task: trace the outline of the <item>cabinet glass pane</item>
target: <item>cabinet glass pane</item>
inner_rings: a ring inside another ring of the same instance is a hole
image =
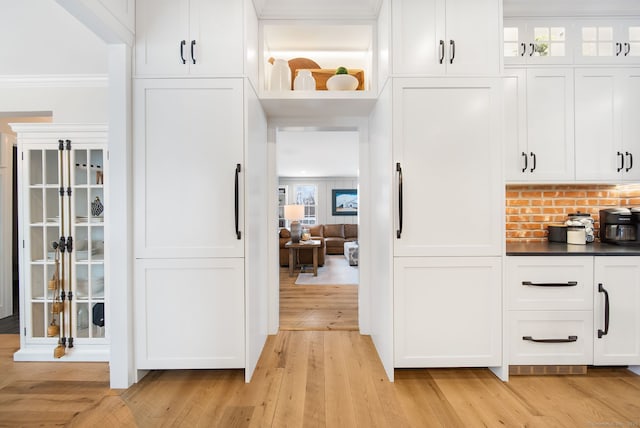
[[[47,188],[45,191],[45,210],[43,214],[45,222],[51,224],[59,224],[60,220],[59,215],[60,217],[60,202],[59,189],[53,188]]]
[[[90,169],[90,163],[87,159],[87,150],[74,150],[75,166],[73,171],[74,181],[74,185],[84,185],[88,184],[88,176]]]
[[[32,311],[32,337],[45,337],[45,307],[44,303],[32,303],[31,307]]]
[[[614,47],[613,38],[613,27],[597,27],[583,27],[581,32],[582,34],[582,56],[614,56],[613,45]]]
[[[104,299],[104,265],[92,265],[91,280],[91,291],[93,299]]]
[[[58,185],[59,181],[59,171],[58,166],[59,154],[58,150],[45,150],[45,163],[44,167],[45,171],[45,178],[46,182],[44,184],[54,185]]]
[[[534,27],[534,56],[549,56],[560,57],[565,56],[566,52],[565,44],[566,36],[566,29],[563,27]]]
[[[43,223],[44,219],[44,191],[39,188],[33,188],[29,190],[29,205],[30,223],[33,224]]]
[[[100,185],[104,184],[104,177],[103,172],[104,168],[103,159],[103,150],[90,150],[89,153],[90,165],[91,171],[90,169],[89,183],[93,185]]]
[[[91,261],[104,261],[104,226],[92,226],[91,229],[90,251]]]
[[[43,231],[43,227],[30,227],[30,259],[33,261],[41,261],[45,260],[45,256],[46,252],[43,241],[44,241]]]
[[[519,55],[518,48],[519,50],[519,31],[518,27],[504,27],[504,57],[515,57]]]
[[[88,230],[88,226],[76,226],[75,231],[75,251],[74,249],[75,256],[76,261],[89,261],[89,253]]]
[[[85,338],[89,337],[89,317],[90,319],[89,310],[89,304],[85,302],[76,302],[76,337],[81,338]]]
[[[104,194],[104,190],[101,186],[100,188],[92,188],[90,194],[90,202],[89,206],[91,222],[94,223],[103,221],[104,209],[105,205]]]
[[[43,170],[42,151],[27,151],[29,170],[29,185],[43,184]]]
[[[628,52],[627,56],[633,56],[635,57],[640,56],[640,26],[633,26],[628,28],[629,38],[628,36],[629,41]]]
[[[88,222],[88,189],[84,188],[76,188],[74,191],[74,202],[75,212],[76,216],[75,221],[80,224]]]
[[[38,300],[44,299],[45,293],[45,280],[44,265],[31,265],[31,298]]]
[[[97,337],[104,338],[105,336],[104,320],[105,310],[105,306],[103,302],[99,302],[92,305],[92,309],[90,314],[91,318],[91,333],[92,337]]]
[[[89,282],[89,265],[76,265],[76,272],[74,280],[75,281],[76,299],[84,299],[88,298]]]

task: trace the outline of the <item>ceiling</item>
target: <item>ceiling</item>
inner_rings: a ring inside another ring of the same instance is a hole
[[[276,148],[277,158],[277,173],[279,177],[358,177],[358,147],[359,135],[358,131],[312,130],[301,129],[299,130],[279,130],[277,134]]]

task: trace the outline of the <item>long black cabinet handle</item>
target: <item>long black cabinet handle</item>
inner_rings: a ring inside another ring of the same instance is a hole
[[[237,239],[240,240],[241,238],[241,232],[239,229],[239,175],[241,171],[241,164],[237,164],[235,171],[235,230]]]
[[[439,44],[440,54],[439,63],[442,64],[443,64],[445,52],[445,44],[444,40],[439,40]]]
[[[180,43],[180,57],[182,61],[183,64],[186,64],[186,61],[184,57],[184,48],[186,44],[186,41],[184,40],[183,39]]]
[[[627,42],[624,43],[625,47],[625,51],[624,56],[628,56],[630,52],[631,48],[631,44]]]
[[[620,42],[616,42],[616,56],[619,56],[622,51],[622,44]]]
[[[523,173],[527,170],[528,166],[528,156],[526,152],[522,152],[522,154],[521,154],[524,158],[524,166],[522,170]]]
[[[520,42],[521,49],[522,47],[522,51],[520,55],[520,56],[524,57],[524,56],[526,53],[526,43],[522,42],[521,44]]]
[[[598,287],[598,292],[604,293],[605,297],[605,307],[604,311],[605,319],[605,323],[604,330],[598,328],[598,338],[602,338],[603,336],[608,334],[609,325],[610,311],[609,295],[606,289],[604,289],[603,284],[599,282]]]
[[[617,169],[617,172],[620,172],[624,167],[624,156],[622,152],[618,151],[617,154],[617,155],[620,159],[620,165]]]
[[[530,172],[534,172],[537,166],[537,157],[535,153],[534,152],[530,152],[530,156],[532,157],[533,163],[532,168],[531,166]]]
[[[525,286],[529,286],[550,287],[570,287],[575,286],[579,283],[576,281],[570,281],[563,283],[536,283],[529,281],[522,281],[522,285]]]
[[[402,232],[403,228],[403,181],[402,168],[399,162],[396,165],[396,170],[398,173],[398,200],[399,228],[396,233],[397,239],[401,239]]]
[[[633,157],[632,153],[628,152],[625,152],[625,156],[628,156],[629,160],[629,165],[625,168],[625,172],[628,172],[631,168],[632,170],[633,164]]]
[[[450,48],[451,52],[450,59],[450,64],[453,64],[455,57],[455,40],[450,40]]]
[[[568,336],[565,340],[564,338],[554,339],[536,339],[531,336],[524,336],[523,335],[522,340],[535,342],[538,343],[565,343],[576,342],[578,338],[578,336],[572,335],[573,336]]]
[[[196,44],[196,40],[192,40],[191,43],[190,48],[190,52],[193,65],[194,64],[196,64],[196,60],[194,54],[194,48]]]

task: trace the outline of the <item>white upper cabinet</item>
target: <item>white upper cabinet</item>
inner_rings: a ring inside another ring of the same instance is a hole
[[[394,75],[487,75],[498,74],[500,70],[500,2],[496,0],[400,0],[392,2],[392,67]]]
[[[511,69],[506,73],[510,76],[505,82],[505,114],[504,119],[506,146],[506,177],[508,182],[544,182],[559,181],[563,182],[575,180],[574,167],[574,126],[573,105],[574,101],[573,70],[568,68],[531,68],[527,69]]]
[[[138,0],[136,6],[136,32],[135,55],[136,75],[175,76],[195,75],[202,76],[229,76],[242,74],[244,62],[244,38],[243,1],[208,0]]]
[[[630,180],[637,181],[640,177],[640,125],[638,119],[640,115],[640,69],[618,68],[577,68],[575,72],[575,126],[576,180],[609,181]]]
[[[504,19],[504,64],[569,64],[573,62],[571,45],[572,41],[571,33],[573,29],[568,20],[555,20],[551,19],[541,20],[528,20]]]
[[[624,19],[609,18],[593,20],[589,19],[579,20],[576,26],[578,36],[580,40],[576,47],[576,63],[587,64],[640,64],[640,19],[632,21]]]

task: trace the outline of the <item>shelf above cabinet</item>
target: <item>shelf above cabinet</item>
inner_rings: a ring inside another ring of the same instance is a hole
[[[377,99],[376,95],[370,91],[324,91],[302,92],[290,91],[288,92],[264,92],[259,96],[262,106],[268,117],[290,117],[313,118],[350,116],[351,117],[368,116]]]

